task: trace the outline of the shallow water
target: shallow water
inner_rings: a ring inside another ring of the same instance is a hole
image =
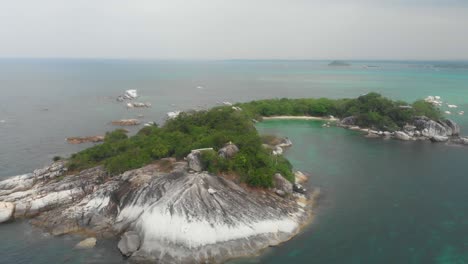
[[[56,155],[65,156],[91,145],[67,145],[64,139],[70,136],[98,135],[115,128],[108,123],[113,120],[144,115],[143,121],[162,121],[167,111],[206,108],[223,101],[246,101],[261,98],[288,97],[354,97],[370,91],[376,91],[396,99],[413,100],[430,95],[440,95],[448,102],[459,105],[459,109],[468,112],[468,69],[429,67],[430,62],[354,62],[351,68],[330,68],[325,61],[178,61],[52,60],[0,60],[0,121],[0,167],[0,177],[22,174],[46,164]],[[430,263],[468,263],[467,173],[464,168],[468,158],[468,148],[441,145],[424,142],[401,142],[365,139],[357,133],[337,128],[322,129],[318,121],[266,121],[258,125],[260,132],[277,134],[290,137],[295,145],[286,154],[296,168],[312,173],[310,184],[321,188],[323,195],[314,223],[301,235],[280,247],[268,250],[262,257],[242,261],[276,263]],[[89,251],[77,251],[72,248],[80,238],[67,236],[58,238],[51,237],[29,227],[26,222],[0,225],[0,241],[1,263],[114,263],[121,260],[113,241],[98,241],[98,249]],[[128,110],[114,99],[126,89],[138,89],[141,96],[138,101],[153,103],[152,109]],[[468,119],[464,116],[452,116],[468,135]],[[365,64],[379,65],[379,68],[362,68]]]

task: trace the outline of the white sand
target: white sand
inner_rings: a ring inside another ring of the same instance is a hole
[[[314,120],[331,121],[336,121],[339,119],[335,118],[322,117],[310,116],[271,116],[269,117],[263,117],[264,120],[273,120],[277,119],[294,120]]]

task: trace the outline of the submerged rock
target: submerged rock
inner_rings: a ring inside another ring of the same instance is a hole
[[[443,136],[435,136],[429,139],[433,142],[445,142],[449,140],[449,137]]]
[[[91,237],[86,239],[85,239],[77,244],[75,247],[75,248],[80,249],[85,249],[94,248],[96,244],[97,240],[95,237]]]
[[[123,255],[128,257],[130,256],[139,249],[141,244],[141,240],[137,232],[133,231],[128,231],[123,234],[119,242],[118,243],[118,248],[122,254]]]

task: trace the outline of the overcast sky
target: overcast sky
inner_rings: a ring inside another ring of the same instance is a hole
[[[0,0],[0,57],[65,57],[175,59],[468,59],[468,0]]]

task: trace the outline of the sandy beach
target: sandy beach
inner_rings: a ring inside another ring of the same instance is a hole
[[[272,116],[268,117],[263,117],[264,120],[274,120],[278,119],[295,120],[314,120],[331,121],[337,121],[338,119],[333,117],[333,118],[324,117],[308,116]]]

